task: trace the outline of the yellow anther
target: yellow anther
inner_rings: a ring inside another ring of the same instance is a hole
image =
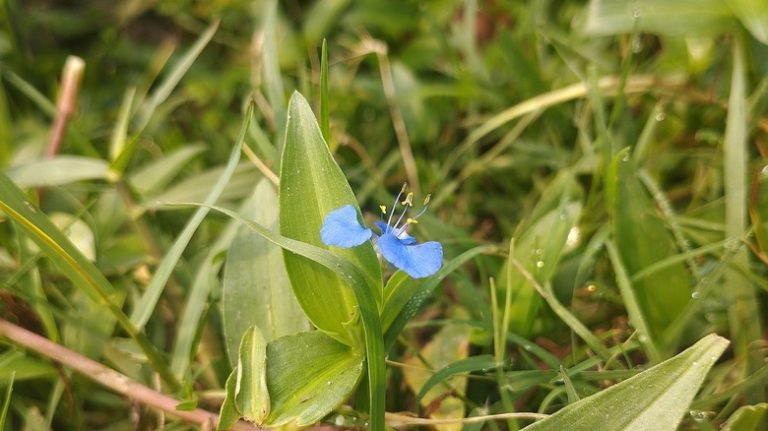
[[[412,202],[413,200],[413,193],[411,192],[409,192],[406,197],[404,201],[402,201],[402,205],[413,206]]]
[[[428,194],[425,198],[423,204],[425,206],[429,204],[431,198],[431,194]]]
[[[417,224],[418,222],[419,221],[413,218],[407,218],[406,223],[409,224]]]
[[[387,213],[386,206],[384,205],[380,205],[379,207],[382,213],[382,214],[386,214]]]

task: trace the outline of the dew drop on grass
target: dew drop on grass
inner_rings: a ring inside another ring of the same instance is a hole
[[[700,293],[699,291],[695,291],[691,293],[691,298],[695,300],[695,299],[699,299],[700,295]]]
[[[633,11],[633,17],[634,19],[638,19],[640,18],[642,14],[641,14],[640,10],[637,9]]]
[[[623,156],[622,161],[623,162],[629,162],[630,160],[630,156],[628,152]]]
[[[658,122],[664,121],[666,117],[666,114],[662,112],[660,112],[656,114],[655,119]]]
[[[544,261],[540,260],[539,259],[536,263],[536,267],[539,268],[543,268],[544,266]]]
[[[764,176],[768,176],[768,164],[761,169],[761,174]]]

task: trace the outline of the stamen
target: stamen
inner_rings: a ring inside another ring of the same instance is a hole
[[[413,206],[413,202],[412,204],[413,198],[413,192],[409,192],[406,197],[406,198],[401,204],[405,206]]]
[[[414,219],[416,218],[412,218],[408,217],[406,221],[406,224],[418,224],[418,220]]]
[[[382,213],[382,214],[386,214],[387,213],[386,208],[386,206],[384,205],[380,205],[379,207]]]
[[[387,229],[389,229],[395,209],[400,198],[405,191],[407,187],[407,183],[404,183],[400,191],[396,197],[390,213],[387,222]]]

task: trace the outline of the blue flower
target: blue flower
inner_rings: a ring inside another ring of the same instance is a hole
[[[406,217],[407,211],[412,205],[413,193],[408,193],[406,199],[401,203],[405,208],[393,225],[392,220],[399,200],[407,187],[404,185],[397,197],[386,222],[380,221],[374,222],[381,232],[379,236],[360,224],[357,217],[357,212],[351,204],[332,211],[325,217],[323,225],[320,231],[321,239],[326,245],[347,248],[358,246],[373,237],[375,246],[380,254],[390,263],[414,278],[421,278],[429,276],[438,271],[442,265],[442,247],[440,243],[433,241],[417,244],[416,239],[407,233],[407,228],[411,225],[417,223],[418,217],[422,215],[427,207],[429,196],[425,200],[423,209],[414,217]],[[382,215],[387,215],[386,207],[381,205]]]

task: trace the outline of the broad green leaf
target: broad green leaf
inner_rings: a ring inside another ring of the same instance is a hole
[[[743,406],[734,412],[723,426],[721,431],[760,431],[765,428],[762,428],[764,420],[768,411],[768,403],[759,403],[761,404]]]
[[[223,280],[223,330],[231,360],[235,360],[238,343],[246,329],[254,325],[258,326],[264,337],[268,342],[279,337],[308,330],[309,326],[306,318],[293,295],[283,261],[282,250],[245,226],[241,226],[230,246],[227,256]],[[257,185],[250,203],[243,211],[244,216],[272,230],[277,231],[278,208],[277,195],[273,187],[267,180],[263,179]]]
[[[267,388],[267,344],[257,326],[253,326],[244,333],[240,346],[235,391],[235,400],[237,408],[244,419],[257,424],[262,424],[270,411],[270,395]]]
[[[140,347],[155,370],[174,389],[178,387],[177,381],[155,347],[151,344],[146,335],[137,328],[123,312],[118,302],[114,299],[115,289],[94,264],[90,262],[50,220],[47,216],[26,201],[24,195],[8,177],[0,172],[0,210],[19,225],[35,242],[47,257],[53,261],[67,276],[75,287],[81,289],[94,300],[108,308],[123,329]]]
[[[671,235],[666,229],[638,178],[634,162],[630,160],[628,150],[624,150],[615,157],[609,168],[606,183],[606,192],[609,212],[612,218],[613,234],[619,257],[629,277],[661,260],[666,259],[678,253]],[[691,297],[691,277],[683,263],[679,262],[665,267],[634,282],[631,286],[644,318],[648,322],[649,336],[658,337],[664,330],[682,311]]]
[[[437,286],[450,274],[468,261],[480,254],[490,252],[497,248],[493,246],[478,246],[463,253],[445,264],[435,275],[422,279],[414,279],[399,270],[389,279],[385,292],[384,308],[381,316],[382,326],[385,330],[385,345],[388,349],[398,337],[405,326],[418,312]]]
[[[59,186],[79,181],[90,180],[103,180],[108,178],[108,164],[102,160],[78,156],[66,156],[62,155],[51,159],[40,160],[7,169],[6,173],[20,188]]]
[[[311,109],[304,98],[295,92],[289,104],[285,143],[282,156],[280,187],[280,231],[284,236],[333,251],[361,269],[366,277],[366,283],[372,291],[377,303],[381,304],[382,288],[380,264],[370,242],[349,249],[329,248],[320,241],[320,230],[325,216],[331,211],[346,205],[353,205],[360,212],[354,195],[344,175],[329,151]],[[349,345],[355,345],[355,336],[345,324],[356,318],[355,300],[346,283],[331,271],[308,259],[285,252],[285,264],[295,295],[307,316],[313,324],[333,337]]]
[[[266,422],[271,427],[289,424],[301,427],[317,422],[350,397],[362,374],[363,366],[363,356],[319,331],[314,331],[280,338],[270,343],[267,349],[267,383],[272,403],[272,410]]]
[[[589,34],[601,35],[630,33],[635,31],[684,36],[717,36],[735,24],[733,14],[724,0],[677,0],[673,1],[663,0],[591,0],[587,11],[586,30]]]
[[[761,0],[724,0],[726,4],[730,7],[734,14],[741,20],[743,24],[751,33],[755,38],[765,44],[768,44],[768,2]]]
[[[370,414],[370,430],[375,431],[384,431],[385,401],[385,359],[384,342],[377,307],[373,293],[373,287],[369,283],[370,279],[366,276],[360,268],[347,260],[323,248],[279,235],[256,223],[245,219],[235,212],[221,207],[211,206],[211,208],[228,216],[247,226],[266,239],[288,251],[304,257],[317,263],[337,274],[342,280],[348,280],[353,292],[360,311],[359,315],[363,328],[365,352],[367,367]]]
[[[728,345],[727,340],[712,333],[700,340],[693,346],[678,355],[626,380],[596,394],[569,405],[548,418],[526,427],[524,431],[558,431],[562,430],[577,431],[643,431],[647,430],[662,431],[675,431],[708,372]]]

